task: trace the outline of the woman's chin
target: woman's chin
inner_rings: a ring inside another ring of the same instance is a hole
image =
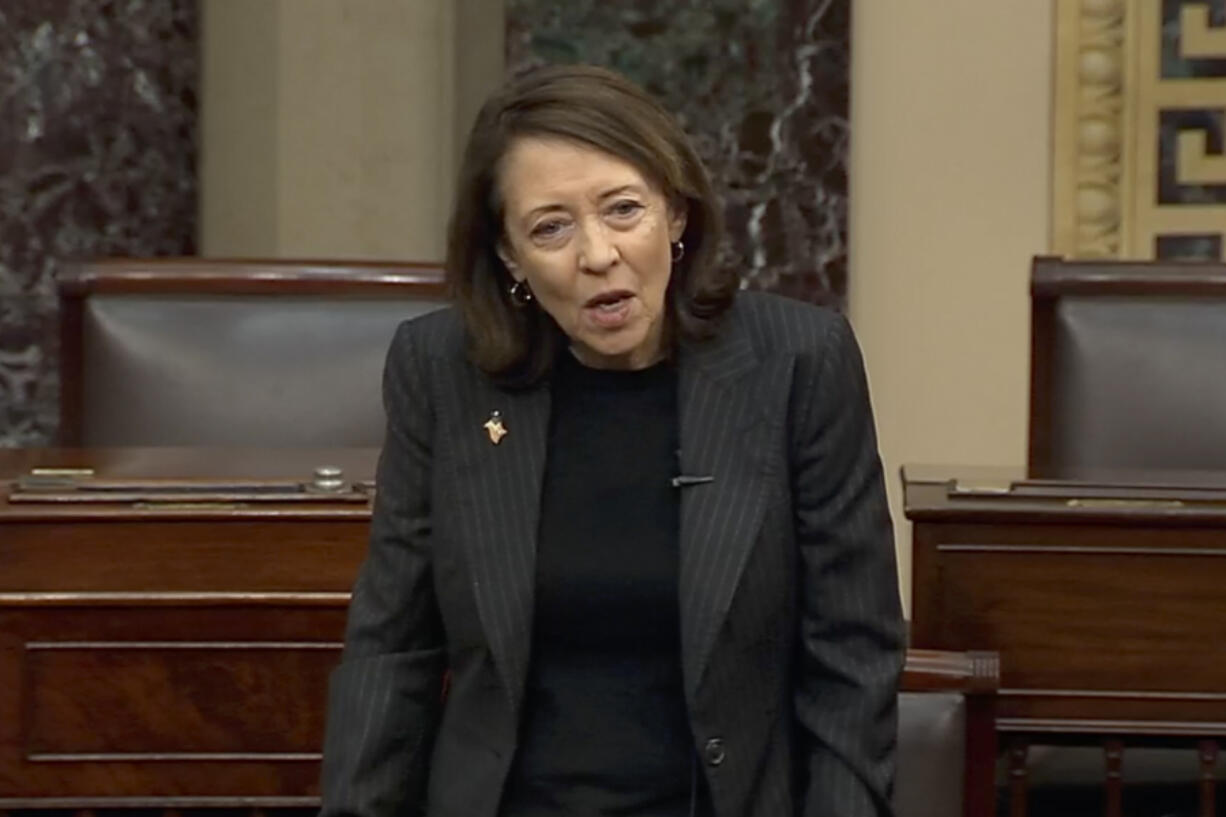
[[[644,368],[658,360],[658,350],[648,348],[647,339],[640,333],[618,333],[621,337],[606,335],[602,337],[578,339],[573,347],[575,355],[581,363],[594,368],[615,369],[629,369]]]

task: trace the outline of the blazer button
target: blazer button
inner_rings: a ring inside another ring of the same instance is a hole
[[[705,758],[708,765],[713,767],[721,765],[726,757],[723,739],[719,738],[712,738],[706,741],[704,749]]]

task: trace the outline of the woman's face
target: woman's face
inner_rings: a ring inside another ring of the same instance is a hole
[[[514,142],[499,166],[498,185],[504,208],[504,234],[497,252],[515,280],[527,282],[538,302],[570,338],[575,356],[588,367],[637,370],[651,365],[662,357],[667,288],[671,274],[671,246],[684,233],[685,213],[674,212],[665,196],[630,163],[595,148],[560,139],[525,137]]]

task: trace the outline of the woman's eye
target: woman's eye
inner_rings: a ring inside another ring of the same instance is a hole
[[[531,235],[535,237],[540,238],[549,238],[555,236],[561,231],[563,226],[561,222],[555,221],[541,223],[532,229]]]
[[[619,217],[627,217],[636,214],[643,206],[637,202],[630,200],[624,200],[615,203],[611,209],[612,214]]]

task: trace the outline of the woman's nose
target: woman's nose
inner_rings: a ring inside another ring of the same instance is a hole
[[[588,225],[581,230],[580,251],[579,263],[582,269],[595,273],[601,273],[613,266],[620,259],[616,244],[611,239],[604,225],[598,223]]]

